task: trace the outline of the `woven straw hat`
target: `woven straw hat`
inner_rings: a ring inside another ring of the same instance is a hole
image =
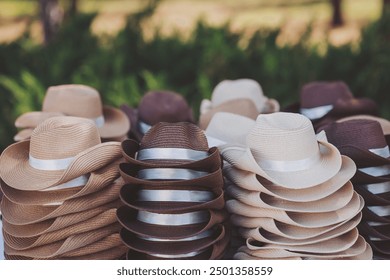
[[[9,234],[15,237],[34,237],[45,234],[60,230],[74,225],[82,223],[88,220],[92,220],[96,217],[100,215],[104,215],[104,213],[112,209],[116,209],[123,204],[118,200],[115,201],[86,211],[85,211],[68,214],[36,223],[24,225],[14,225],[3,219],[3,230]]]
[[[248,99],[252,101],[255,105],[258,113],[270,113],[278,111],[280,107],[278,102],[265,96],[260,85],[257,81],[250,79],[239,79],[235,80],[225,80],[220,82],[214,89],[212,93],[211,100],[211,104],[206,100],[203,101],[201,107],[201,114],[206,113],[208,110],[220,105],[227,101],[241,99]]]
[[[15,126],[19,128],[33,128],[43,121],[51,117],[61,115],[72,116],[86,118],[94,121],[99,131],[100,138],[111,138],[126,135],[130,128],[130,123],[126,116],[121,110],[108,106],[103,106],[98,91],[91,87],[85,85],[69,84],[49,87],[45,96],[41,112],[29,112],[22,115],[15,121]]]
[[[3,151],[0,160],[0,174],[3,181],[8,185],[15,189],[32,191],[45,189],[59,185],[101,168],[121,157],[120,143],[116,142],[101,143],[99,135],[96,127],[92,121],[83,118],[71,117],[53,117],[40,124],[34,131],[30,140],[17,143],[11,145]]]
[[[351,219],[343,221],[337,224],[324,227],[312,228],[306,228],[290,225],[276,221],[272,219],[263,219],[261,223],[255,228],[240,228],[239,231],[243,238],[251,238],[265,243],[284,244],[307,244],[329,239],[347,232],[351,230],[357,226],[361,220],[362,214],[360,213]]]
[[[24,250],[48,244],[67,238],[73,235],[78,234],[101,228],[105,226],[112,225],[117,222],[116,217],[116,209],[111,209],[101,214],[83,222],[70,226],[66,228],[55,231],[37,236],[33,237],[16,237],[9,234],[4,230],[4,240],[7,245],[11,248],[18,250]]]
[[[356,116],[351,116],[347,117],[337,120],[337,122],[343,122],[351,120],[369,120],[376,121],[381,125],[384,135],[390,135],[390,121],[386,119],[374,116],[368,115],[354,115]]]
[[[79,234],[73,235],[65,239],[52,243],[45,245],[24,250],[16,250],[10,247],[5,242],[5,254],[10,255],[20,255],[28,257],[37,258],[50,258],[57,257],[63,255],[68,252],[75,250],[94,243],[106,237],[119,232],[120,227],[119,224],[114,224]]]
[[[227,145],[221,148],[221,153],[224,159],[237,168],[255,173],[276,184],[287,188],[298,189],[310,187],[323,183],[336,175],[340,170],[342,161],[341,156],[337,148],[325,141],[317,141],[312,125],[309,119],[299,114],[287,113],[272,113],[258,116],[255,127],[248,134],[246,147],[231,146]]]
[[[349,182],[348,182],[338,190],[330,195],[319,200],[303,202],[298,202],[281,199],[261,192],[245,190],[234,185],[229,185],[226,189],[227,194],[241,202],[254,207],[258,207],[270,209],[277,209],[287,211],[306,213],[317,213],[335,211],[345,206],[351,200],[354,193],[353,185]]]
[[[364,204],[364,199],[355,192],[349,203],[345,206],[337,210],[333,211],[317,213],[303,213],[273,209],[269,209],[250,206],[236,200],[228,200],[226,203],[227,210],[231,213],[237,214],[249,220],[258,218],[259,217],[268,217],[287,224],[310,228],[321,227],[336,224],[342,222],[343,220],[350,219],[357,215],[362,209]]]
[[[117,200],[119,196],[119,191],[124,182],[119,180],[100,191],[84,196],[79,197],[64,201],[61,205],[26,205],[13,203],[6,198],[3,199],[1,203],[1,208],[3,211],[3,217],[8,222],[15,225],[24,225],[31,224],[68,214],[89,210],[108,203]]]
[[[138,141],[140,141],[145,133],[154,125],[160,122],[176,123],[177,122],[189,122],[194,123],[194,119],[192,110],[183,96],[177,93],[170,91],[150,91],[143,96],[139,104],[137,109],[132,108],[124,104],[120,108],[127,116],[131,124],[131,129],[129,132],[129,137],[134,138]]]
[[[352,178],[356,171],[356,165],[351,159],[345,156],[342,156],[342,163],[340,171],[335,176],[321,184],[303,189],[290,189],[276,185],[261,177],[251,172],[249,172],[235,168],[228,164],[224,165],[224,175],[233,183],[241,188],[246,190],[259,192],[273,196],[280,199],[299,202],[315,201],[326,197],[334,193],[344,185]]]
[[[20,130],[13,138],[15,142],[22,141],[30,138],[34,129],[32,128],[27,128]]]
[[[60,189],[50,190],[50,188],[42,191],[28,191],[15,189],[2,182],[0,185],[5,196],[11,201],[18,204],[31,205],[59,204],[66,200],[90,194],[99,191],[120,177],[119,173],[118,166],[123,160],[119,159],[98,170],[91,172],[85,185],[82,185],[74,187]]]

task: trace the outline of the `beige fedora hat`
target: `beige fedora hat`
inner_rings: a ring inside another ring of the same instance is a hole
[[[252,239],[260,242],[273,244],[280,245],[301,245],[312,244],[324,241],[329,240],[342,235],[356,228],[360,220],[361,219],[352,219],[341,225],[329,231],[313,237],[296,239],[282,236],[270,232],[262,228],[250,229],[241,228],[240,231],[241,236],[246,239]],[[302,227],[301,231],[303,232],[306,230]]]
[[[279,260],[302,260],[302,258],[300,257],[284,257],[266,258],[256,257],[248,254],[244,252],[237,252],[233,257],[233,259],[238,260]]]
[[[352,218],[358,214],[362,210],[364,203],[363,198],[355,192],[351,200],[347,205],[340,209],[333,211],[318,213],[301,213],[289,211],[285,211],[276,209],[269,209],[250,206],[248,205],[233,199],[226,202],[226,208],[231,213],[243,216],[250,220],[254,218],[265,217],[272,218],[276,220],[287,224],[309,228],[313,228],[333,225]]]
[[[360,211],[356,216],[349,220],[345,220],[339,223],[333,225],[314,228],[306,228],[287,224],[268,218],[259,218],[258,223],[253,225],[243,224],[244,227],[239,227],[239,232],[243,238],[252,238],[260,241],[272,239],[275,242],[270,242],[268,243],[294,242],[309,240],[320,240],[325,239],[330,236],[335,236],[339,233],[342,234],[357,226],[362,218],[362,214]],[[231,221],[234,225],[241,226],[242,218],[232,214]]]
[[[354,256],[346,257],[342,257],[334,258],[334,260],[372,260],[373,258],[373,251],[371,247],[368,243],[366,243],[366,247],[365,251],[360,254],[358,254]],[[308,257],[307,259],[309,259]],[[314,257],[313,259],[315,259]]]
[[[255,173],[276,184],[287,188],[298,189],[310,187],[323,183],[336,175],[340,170],[342,161],[340,153],[335,146],[324,141],[318,141],[314,132],[313,126],[308,118],[302,115],[293,113],[279,113],[259,115],[256,121],[256,125],[249,133],[247,139],[247,147],[242,147],[230,146],[221,148],[221,153],[224,159],[236,168]]]
[[[245,145],[247,136],[256,124],[255,120],[254,120],[257,116],[253,119],[237,114],[225,112],[217,112],[212,118],[205,130],[205,134],[209,143],[213,140],[217,142],[215,146],[222,146],[225,144],[230,144]]]
[[[118,166],[124,160],[119,159],[95,171],[91,172],[87,177],[87,182],[83,186],[84,182],[80,182],[80,186],[53,190],[49,189],[38,191],[28,191],[15,189],[2,182],[0,185],[1,189],[6,197],[11,201],[18,204],[30,205],[61,204],[66,200],[67,200],[83,196],[99,191],[119,178],[119,171]]]
[[[59,256],[71,251],[75,250],[94,243],[108,236],[119,232],[120,227],[119,223],[101,228],[89,231],[84,233],[73,235],[65,239],[56,242],[41,246],[24,250],[16,250],[10,247],[5,242],[4,250],[5,254],[10,255],[18,255],[35,258],[50,258]]]
[[[116,160],[121,158],[121,150],[119,142],[113,142],[101,143],[100,137],[96,127],[92,121],[83,118],[73,117],[53,117],[40,124],[34,131],[32,135],[31,140],[19,142],[11,145],[4,150],[0,158],[0,176],[5,183],[15,189],[32,191],[45,189],[63,184],[99,169]]]
[[[270,195],[283,200],[302,202],[315,201],[329,196],[338,190],[352,178],[356,171],[356,165],[351,159],[345,156],[342,156],[342,163],[340,171],[332,178],[318,185],[303,189],[291,189],[276,185],[254,173],[238,169],[233,167],[229,164],[225,164],[223,168],[223,172],[227,179],[242,189],[250,191],[259,192]]]
[[[23,225],[15,225],[10,223],[3,219],[3,230],[9,234],[15,237],[34,237],[56,231],[92,219],[97,216],[102,215],[107,211],[111,209],[116,209],[122,205],[121,201],[119,199],[109,203],[89,210],[68,214],[54,218],[31,224]]]
[[[280,249],[291,250],[295,252],[300,252],[315,253],[326,254],[337,253],[346,250],[351,247],[355,244],[357,240],[359,235],[358,230],[355,228],[345,233],[336,237],[326,240],[318,242],[300,245],[283,244],[283,245],[278,244],[264,243],[250,238],[245,241],[249,249],[257,251],[257,250],[270,249]]]
[[[247,254],[253,257],[259,257],[263,259],[288,258],[286,257],[300,257],[304,259],[329,259],[354,257],[364,253],[368,245],[362,236],[359,235],[355,243],[350,247],[345,250],[333,253],[318,253],[300,252],[292,250],[280,248],[253,248],[251,249],[246,246],[241,246],[238,250],[238,252]]]
[[[27,128],[20,130],[13,138],[15,142],[26,140],[30,138],[34,129],[32,128]]]
[[[101,228],[105,226],[112,225],[117,222],[116,217],[116,209],[111,209],[103,213],[90,219],[85,221],[59,230],[33,237],[16,237],[9,234],[4,230],[3,232],[4,236],[4,242],[11,248],[18,250],[24,250],[48,244],[67,238],[73,235],[78,234]]]
[[[263,91],[259,83],[252,79],[239,79],[235,80],[224,80],[219,83],[214,89],[211,97],[211,101],[206,100],[202,101],[201,108],[201,115],[214,107],[218,106],[228,101],[240,99],[242,98],[251,100],[255,105],[258,113],[270,113],[274,112],[279,111],[280,107],[278,102],[274,99],[270,99],[264,95]]]
[[[347,205],[352,198],[354,191],[352,183],[349,181],[341,188],[332,194],[324,198],[318,200],[305,202],[298,202],[285,200],[257,191],[249,191],[236,186],[232,184],[227,186],[226,191],[231,197],[241,202],[254,207],[258,207],[270,209],[275,209],[305,213],[317,213],[335,211]]]
[[[3,218],[8,222],[15,225],[24,225],[31,224],[68,214],[89,210],[108,203],[116,201],[119,197],[119,191],[123,184],[123,180],[119,179],[117,181],[100,191],[84,196],[64,201],[61,205],[26,205],[13,203],[6,198],[3,199],[1,203],[1,208],[3,212]]]
[[[86,118],[92,120],[98,128],[100,137],[103,138],[111,138],[126,135],[130,128],[130,123],[127,117],[121,110],[108,106],[103,106],[99,92],[90,86],[74,84],[51,86],[47,90],[42,107],[42,111],[38,112],[29,112],[22,115],[16,119],[15,124],[16,128],[34,128],[43,121],[51,117],[61,114],[68,116],[72,116]]]

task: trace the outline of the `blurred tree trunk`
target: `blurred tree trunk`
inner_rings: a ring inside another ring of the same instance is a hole
[[[68,12],[68,15],[71,17],[75,16],[78,10],[78,0],[70,0],[71,3],[70,4]]]
[[[340,0],[331,0],[331,2],[333,9],[332,26],[335,27],[340,26],[344,24],[341,8],[341,5],[342,1]]]
[[[385,14],[389,15],[390,13],[390,0],[383,0],[382,15],[383,16],[387,15]]]
[[[39,8],[40,16],[43,28],[44,40],[45,44],[49,43],[53,38],[58,29],[63,17],[63,13],[58,3],[58,0],[39,0]]]

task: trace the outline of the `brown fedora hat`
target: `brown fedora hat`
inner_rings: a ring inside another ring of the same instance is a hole
[[[390,191],[379,193],[372,192],[373,190],[374,189],[381,190],[381,189],[380,185],[384,184],[386,186],[390,186],[390,180],[389,182],[376,184],[360,185],[354,185],[355,190],[363,197],[367,206],[383,206],[390,205]]]
[[[195,235],[188,238],[178,239],[154,239],[145,237],[141,237],[122,228],[120,235],[123,242],[126,246],[132,250],[151,255],[187,255],[195,252],[199,252],[206,249],[222,239],[225,235],[225,227],[222,225],[216,225],[215,227],[198,235]]]
[[[390,121],[386,119],[375,116],[367,115],[353,115],[355,116],[351,116],[347,117],[337,120],[337,122],[343,122],[351,120],[371,120],[379,122],[380,126],[381,125],[384,135],[390,135]]]
[[[52,190],[48,189],[41,191],[28,191],[15,189],[9,186],[2,181],[0,181],[0,187],[6,197],[11,201],[18,204],[32,205],[59,204],[66,200],[83,196],[99,191],[115,181],[120,176],[118,166],[123,160],[119,159],[105,166],[98,170],[91,172],[85,185],[82,185],[74,187]]]
[[[302,115],[298,114],[277,112],[272,114],[263,114],[258,116],[256,124],[247,137],[247,142],[246,146],[232,145],[224,145],[221,149],[221,153],[224,159],[235,168],[254,173],[272,182],[277,185],[293,189],[302,189],[314,186],[325,182],[336,175],[339,171],[342,163],[342,159],[340,154],[336,147],[326,141],[318,140],[314,132],[313,126],[309,119]]]
[[[127,206],[123,206],[117,209],[117,216],[118,220],[125,229],[138,235],[150,237],[161,238],[179,239],[188,237],[199,234],[223,222],[227,219],[227,213],[224,211],[210,209],[177,214],[163,214],[146,211],[138,211]]]
[[[32,112],[26,113],[19,117],[15,122],[15,126],[19,128],[34,128],[43,121],[59,114],[70,116],[85,118],[93,120],[98,129],[101,138],[111,138],[126,135],[130,128],[130,123],[126,116],[121,110],[108,106],[103,106],[101,100],[99,92],[93,88],[85,85],[69,84],[49,87],[45,96],[41,112]]]
[[[124,182],[120,179],[114,182],[114,183],[100,191],[84,196],[64,201],[61,205],[26,205],[14,203],[5,198],[1,201],[1,208],[3,211],[3,218],[8,222],[15,225],[25,225],[39,222],[64,215],[83,211],[95,208],[99,206],[104,205],[110,202],[113,202],[119,198],[119,191]]]
[[[44,234],[34,237],[16,237],[9,234],[4,230],[3,232],[4,236],[4,242],[11,248],[18,250],[24,250],[44,245],[58,241],[69,237],[73,235],[82,233],[101,228],[105,226],[111,225],[117,222],[116,217],[116,209],[111,209],[101,214],[83,222],[73,225],[63,229]]]
[[[0,158],[0,176],[5,183],[13,188],[21,190],[42,190],[62,184],[99,169],[120,158],[121,154],[120,143],[116,142],[101,143],[97,129],[93,122],[83,118],[71,117],[53,117],[40,124],[34,131],[31,140],[19,142],[11,145],[4,150]]]
[[[16,250],[10,247],[5,242],[4,250],[5,254],[10,255],[18,255],[35,258],[50,258],[57,257],[66,253],[83,247],[96,242],[108,236],[119,232],[120,226],[118,223],[113,225],[105,226],[105,227],[89,231],[84,233],[73,235],[65,239],[56,242],[41,246],[24,250]]]
[[[368,221],[363,221],[359,224],[358,228],[360,233],[364,236],[368,236],[376,238],[383,240],[390,240],[390,223],[379,223],[376,225],[370,225]]]
[[[131,124],[131,129],[129,132],[129,137],[133,136],[136,140],[140,141],[142,137],[151,127],[159,122],[166,122],[170,123],[183,122],[189,122],[193,123],[194,119],[192,110],[182,95],[171,91],[150,91],[143,96],[136,110],[124,104],[120,108],[127,116]]]
[[[111,209],[116,209],[123,204],[119,199],[115,201],[89,210],[65,215],[35,223],[31,224],[23,225],[14,225],[3,219],[3,230],[12,235],[16,237],[34,237],[62,229],[92,219],[97,216],[102,214],[107,211]]]
[[[335,192],[348,182],[352,178],[356,171],[356,165],[351,159],[345,156],[342,156],[342,164],[338,173],[328,180],[323,183],[304,189],[291,189],[276,185],[269,181],[252,172],[249,172],[232,167],[230,164],[225,164],[223,170],[224,175],[233,183],[243,189],[251,191],[255,191],[270,195],[280,199],[299,202],[315,201],[327,197]]]
[[[300,112],[313,121],[317,121],[325,117],[337,117],[339,118],[352,115],[362,114],[377,115],[378,113],[378,107],[375,102],[367,98],[355,98],[347,85],[341,81],[317,81],[306,84],[302,87],[300,95]]]
[[[161,189],[151,188],[146,188],[135,185],[124,185],[120,191],[120,198],[125,205],[131,208],[142,211],[148,211],[162,213],[177,213],[201,210],[206,209],[223,209],[225,201],[222,188],[212,190],[204,188],[197,188],[190,185],[186,188],[165,188]]]

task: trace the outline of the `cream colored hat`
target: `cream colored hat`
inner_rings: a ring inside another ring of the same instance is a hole
[[[303,189],[291,189],[276,185],[261,177],[251,172],[240,170],[231,166],[230,164],[225,164],[223,169],[224,171],[224,175],[233,183],[243,189],[250,191],[255,191],[274,196],[276,198],[292,201],[301,202],[315,201],[326,197],[334,193],[344,185],[352,178],[356,171],[356,165],[351,159],[345,156],[342,156],[342,163],[340,171],[335,176],[321,184]]]
[[[42,111],[36,112],[29,112],[22,115],[16,119],[15,124],[16,128],[34,128],[43,121],[52,117],[62,115],[86,118],[92,120],[99,129],[99,134],[101,138],[111,138],[120,137],[126,135],[130,128],[130,124],[128,119],[124,113],[120,110],[109,106],[103,106],[101,100],[99,92],[93,88],[85,85],[69,84],[69,85],[50,86],[47,91],[43,102]],[[17,135],[15,139],[19,139],[23,136],[28,136],[26,131],[21,135]]]
[[[84,118],[72,117],[54,117],[48,119],[40,124],[34,131],[31,137],[31,140],[19,142],[11,145],[4,150],[0,158],[0,176],[5,183],[15,189],[32,191],[53,188],[62,188],[72,180],[82,180],[82,176],[99,169],[116,160],[121,158],[121,148],[119,142],[111,142],[101,143],[100,137],[97,129],[93,122]]]
[[[248,205],[233,199],[226,202],[226,207],[229,212],[245,217],[250,220],[251,219],[261,217],[268,217],[287,224],[304,227],[311,228],[333,225],[352,218],[358,214],[362,210],[364,203],[363,198],[355,192],[350,202],[345,206],[335,211],[324,212],[320,213],[303,213],[273,209],[262,208],[250,206]]]
[[[246,147],[237,147],[233,145],[221,148],[221,153],[224,159],[232,165],[233,167],[255,173],[276,184],[287,188],[296,189],[300,189],[314,186],[325,182],[336,175],[340,170],[342,161],[341,156],[336,147],[329,143],[324,141],[317,141],[313,127],[309,119],[299,114],[281,113],[263,114],[258,116],[255,127],[249,133],[247,139]]]

